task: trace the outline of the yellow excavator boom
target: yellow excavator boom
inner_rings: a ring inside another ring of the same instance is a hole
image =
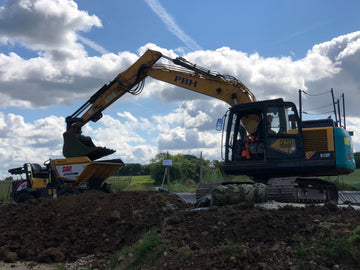
[[[92,160],[100,158],[113,153],[114,150],[103,147],[98,147],[94,145],[90,137],[83,136],[81,133],[81,128],[90,121],[98,121],[102,116],[102,111],[126,93],[130,93],[136,95],[141,93],[144,83],[144,79],[148,76],[158,80],[222,100],[232,106],[236,104],[252,102],[256,100],[252,92],[239,80],[234,77],[228,75],[224,75],[210,71],[191,63],[180,57],[173,59],[162,55],[159,51],[147,50],[136,62],[127,69],[117,75],[115,79],[101,88],[82,106],[73,114],[66,118],[67,130],[63,135],[64,139],[63,154],[66,158],[73,157],[86,156]],[[173,62],[174,65],[161,65],[155,63],[162,57],[163,57]]]

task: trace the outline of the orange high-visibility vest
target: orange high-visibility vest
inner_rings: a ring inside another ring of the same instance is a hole
[[[249,150],[249,139],[248,139],[245,144],[244,149],[243,149],[241,157],[245,159],[251,159],[251,158]],[[259,141],[259,138],[257,137],[252,137],[250,140],[250,142],[254,142]]]

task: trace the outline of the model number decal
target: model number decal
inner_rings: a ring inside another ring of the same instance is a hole
[[[350,141],[349,138],[345,137],[344,138],[344,144],[346,145],[350,145]]]
[[[331,157],[331,153],[320,153],[320,158],[330,158]]]
[[[292,140],[288,140],[284,139],[280,141],[280,147],[285,148],[291,147],[292,145]]]

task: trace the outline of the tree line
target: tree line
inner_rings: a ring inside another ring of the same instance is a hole
[[[173,181],[184,182],[191,180],[198,184],[200,177],[200,162],[202,162],[203,175],[205,176],[214,173],[216,167],[221,174],[224,174],[224,162],[215,160],[204,160],[200,161],[200,159],[192,155],[184,155],[180,154],[167,156],[167,153],[158,153],[150,162],[150,164],[143,165],[138,163],[133,163],[127,164],[115,172],[114,176],[128,176],[147,175],[151,175],[154,180],[156,185],[161,184],[164,176],[165,165],[163,167],[163,160],[170,159],[174,162],[170,170],[170,177]],[[353,153],[356,164],[356,169],[360,169],[360,152]],[[14,177],[10,176],[2,180],[12,181]]]
[[[356,164],[356,169],[359,169],[360,167],[360,152],[356,152],[355,154],[354,152],[354,157]]]
[[[170,168],[170,179],[173,181],[182,182],[193,181],[196,183],[198,183],[200,179],[200,167],[202,167],[202,172],[203,176],[211,174],[217,166],[221,172],[225,162],[204,160],[192,155],[184,155],[182,154],[172,155],[164,153],[159,153],[152,159],[148,165],[134,164],[127,164],[116,172],[115,175],[122,176],[149,175],[154,179],[154,184],[157,185],[161,184],[163,180],[166,166],[162,165],[164,160],[172,160],[172,165]]]
[[[191,181],[198,183],[200,178],[200,163],[202,162],[203,175],[213,174],[216,167],[221,174],[224,174],[224,162],[215,160],[201,160],[197,156],[180,154],[174,155],[169,155],[165,153],[159,153],[146,165],[135,163],[131,164],[127,164],[116,172],[115,175],[124,176],[149,175],[155,180],[155,184],[158,185],[162,183],[164,177],[165,167],[163,164],[163,160],[172,160],[172,165],[170,168],[170,178],[174,181],[182,182]],[[353,153],[356,164],[356,169],[360,169],[360,152]]]

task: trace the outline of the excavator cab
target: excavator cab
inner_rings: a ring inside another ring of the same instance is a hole
[[[236,105],[231,108],[228,121],[225,145],[225,167],[227,172],[235,174],[245,174],[251,176],[274,175],[292,173],[296,163],[300,160],[304,160],[305,155],[301,122],[298,116],[296,108],[294,104],[290,102],[285,102],[281,99],[264,101]]]
[[[47,169],[36,163],[26,163],[21,167],[14,168],[7,171],[13,175],[18,175],[22,178],[20,180],[16,180],[12,182],[12,190],[10,194],[11,198],[16,202],[23,202],[30,199],[41,197],[51,197],[56,195],[56,189],[54,185],[55,183],[51,181],[51,172]]]
[[[347,132],[343,127],[339,127],[330,119],[301,121],[298,115],[296,107],[292,102],[285,102],[281,99],[270,100],[236,105],[230,109],[225,142],[225,172],[232,174],[243,174],[258,179],[266,179],[275,177],[304,176],[328,176],[346,174],[353,172],[355,168],[352,146],[351,133]]]

